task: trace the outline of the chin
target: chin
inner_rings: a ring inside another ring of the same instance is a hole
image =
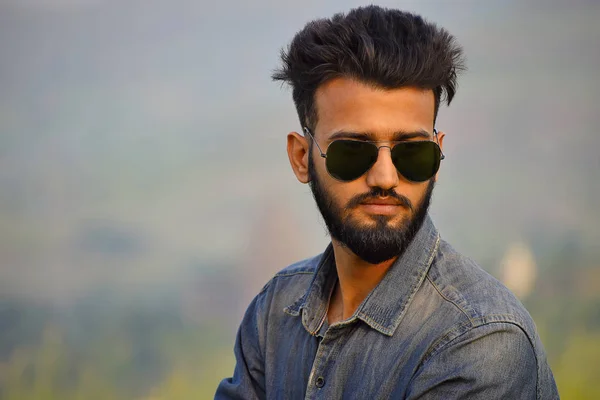
[[[385,225],[389,227],[397,228],[406,224],[409,220],[409,216],[402,214],[389,215],[377,214],[366,214],[362,213],[358,216],[351,216],[347,222],[348,222],[357,226],[372,227],[379,225]]]

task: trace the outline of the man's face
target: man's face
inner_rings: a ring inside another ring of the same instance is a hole
[[[341,182],[329,176],[324,161],[313,143],[310,148],[308,160],[308,176],[313,194],[332,238],[344,245],[363,260],[373,264],[384,262],[402,254],[420,227],[426,215],[434,185],[435,177],[428,181],[417,183],[409,181],[400,175],[392,163],[389,148],[380,149],[376,163],[362,176],[352,182]],[[377,141],[379,145],[393,145],[401,133],[428,132],[430,137],[413,137],[405,140],[433,140],[434,96],[432,91],[413,88],[386,90],[375,88],[350,79],[339,78],[328,82],[317,89],[315,103],[318,115],[318,123],[314,130],[315,139],[324,151],[332,140],[334,134],[339,138],[354,138],[339,133],[365,134],[367,140]],[[440,145],[444,135],[439,135]]]

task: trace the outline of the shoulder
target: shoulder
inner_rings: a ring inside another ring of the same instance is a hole
[[[294,263],[284,268],[278,272],[267,282],[258,295],[257,299],[262,302],[275,303],[282,308],[288,306],[296,301],[306,293],[324,256],[326,256],[326,252]]]
[[[430,356],[469,332],[489,334],[496,331],[506,331],[506,326],[512,326],[511,334],[504,337],[524,336],[535,354],[542,356],[543,350],[533,321],[529,313],[515,295],[499,281],[484,270],[471,259],[459,253],[446,242],[442,240],[428,272],[425,283],[429,289],[425,292],[435,294],[433,301],[440,305],[439,310],[444,310],[445,315],[440,316],[440,321],[444,321],[439,328],[440,336],[430,350]]]
[[[459,359],[477,360],[483,370],[500,372],[505,368],[510,369],[515,377],[519,375],[523,381],[527,380],[528,373],[533,373],[534,388],[538,399],[545,392],[549,398],[555,398],[556,388],[539,336],[532,318],[523,305],[510,290],[471,259],[459,253],[445,241],[441,241],[426,278],[427,294],[433,294],[440,310],[444,310],[444,315],[439,315],[438,321],[445,321],[438,332],[440,334],[430,348],[425,360],[443,359],[455,356]],[[514,371],[515,365],[526,365],[527,368]]]
[[[290,277],[300,275],[314,275],[319,264],[323,256],[323,252],[321,254],[296,262],[284,268],[275,274],[274,279],[286,277]]]
[[[452,398],[485,399],[507,398],[514,399],[541,399],[536,358],[528,339],[521,329],[510,323],[491,323],[477,326],[465,332],[441,348],[430,357],[425,360],[411,381],[408,398]]]
[[[280,270],[268,281],[262,289],[261,293],[269,290],[272,286],[280,284],[293,283],[300,280],[301,281],[312,278],[316,271],[324,254],[322,253],[315,256],[298,261]]]
[[[285,308],[296,302],[305,294],[313,279],[317,269],[324,254],[319,255],[296,262],[286,267],[278,272],[264,285],[262,289],[254,298],[251,302],[246,311],[242,325],[252,324],[260,337],[265,336],[260,333],[271,321],[276,320],[278,315],[283,315]]]
[[[531,317],[523,305],[512,292],[498,280],[480,267],[475,261],[461,254],[445,241],[441,241],[427,276],[428,281],[436,290],[443,299],[452,303],[465,315],[474,326],[489,322],[505,322],[514,323],[525,328],[530,328],[532,323]]]

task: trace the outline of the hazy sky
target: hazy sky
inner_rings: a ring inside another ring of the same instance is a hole
[[[254,245],[256,232],[294,228],[274,247],[283,254],[276,262],[284,264],[320,251],[327,241],[307,187],[294,182],[284,151],[286,133],[299,128],[289,91],[270,81],[270,73],[278,64],[278,52],[307,21],[363,4],[355,1],[255,2],[139,1],[0,1],[0,159],[0,290],[11,293],[23,290],[43,297],[45,293],[83,293],[93,285],[126,282],[159,285],[207,259],[237,263]],[[437,1],[379,2],[417,12],[447,28],[465,48],[469,70],[460,80],[457,98],[450,108],[441,110],[438,127],[447,131],[446,153],[432,211],[445,238],[478,259],[495,259],[515,240],[551,242],[572,235],[586,247],[600,240],[598,196],[600,101],[599,2]]]

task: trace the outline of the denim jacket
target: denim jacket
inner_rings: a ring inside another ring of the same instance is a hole
[[[328,326],[326,318],[329,300],[337,279],[331,244],[323,254],[291,265],[275,275],[250,304],[238,331],[235,346],[236,365],[233,377],[224,379],[217,389],[215,399],[540,399],[558,399],[558,392],[541,343],[530,315],[510,291],[469,259],[459,254],[441,238],[428,216],[414,240],[349,319]]]

